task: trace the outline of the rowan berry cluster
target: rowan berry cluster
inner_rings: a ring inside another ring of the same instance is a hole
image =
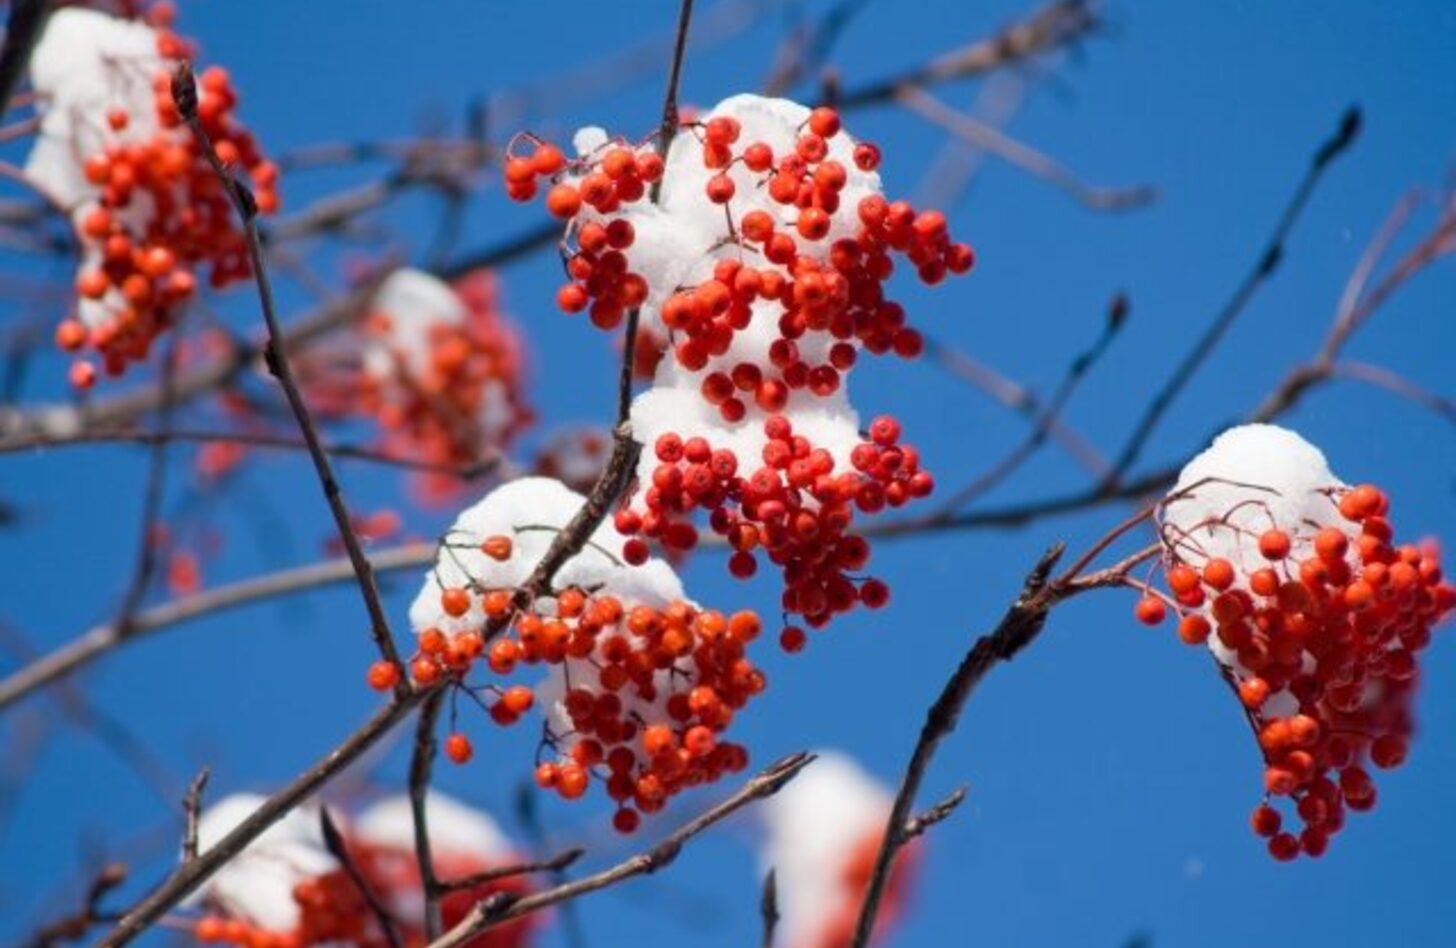
[[[263,835],[203,889],[203,902],[210,908],[191,925],[197,942],[252,948],[308,948],[319,945],[344,944],[367,948],[383,948],[391,943],[357,883],[327,848],[318,827],[317,810],[309,807]],[[384,800],[338,826],[351,867],[361,875],[368,890],[388,910],[406,944],[425,943],[418,858],[414,846],[410,800],[402,797]],[[426,799],[435,875],[447,881],[520,862],[489,817],[433,793]],[[446,927],[460,923],[476,903],[494,893],[525,894],[532,888],[527,876],[510,876],[490,882],[451,890],[440,901],[441,919]],[[241,795],[225,799],[204,814],[199,828],[203,844],[224,833],[259,803],[259,798]],[[466,942],[472,948],[524,948],[537,924],[522,917]]]
[[[44,118],[41,135],[26,165],[27,176],[71,214],[81,248],[77,314],[59,324],[55,339],[66,352],[96,351],[107,374],[119,375],[130,363],[145,360],[154,340],[174,323],[180,308],[194,296],[201,273],[215,289],[250,276],[246,244],[222,184],[178,112],[170,90],[175,67],[194,55],[194,46],[171,29],[175,11],[171,3],[151,4],[143,21],[115,19],[99,12],[69,6],[52,17],[32,59],[32,73]],[[234,116],[238,98],[227,71],[213,65],[199,75],[197,117],[224,164],[248,175],[260,212],[271,213],[278,208],[278,167],[265,158],[253,135]],[[79,389],[93,386],[97,376],[93,362],[78,358],[71,366],[70,379]]]
[[[944,215],[881,196],[878,147],[849,138],[836,111],[744,94],[728,99],[700,120],[685,123],[662,158],[652,145],[610,139],[596,128],[577,133],[575,160],[547,142],[507,160],[507,191],[522,201],[544,191],[548,210],[567,221],[567,283],[557,300],[567,312],[588,311],[593,324],[611,330],[633,309],[640,308],[639,344],[648,339],[653,383],[631,406],[633,436],[647,448],[637,471],[638,497],[616,517],[618,529],[632,537],[622,551],[629,563],[645,560],[651,540],[671,554],[689,550],[698,539],[689,515],[705,509],[710,527],[732,543],[731,572],[743,578],[755,573],[759,548],[784,574],[783,608],[815,628],[859,602],[876,607],[888,597],[883,582],[855,577],[870,556],[867,542],[849,529],[854,511],[872,513],[930,493],[934,483],[892,418],[877,419],[865,437],[847,394],[846,377],[863,352],[916,357],[924,344],[900,305],[886,297],[885,284],[903,257],[929,285],[972,267],[973,251],[950,238]],[[803,629],[791,625],[779,637],[794,652],[807,641]]]
[[[614,516],[617,530],[634,538],[623,545],[627,562],[643,562],[649,554],[647,538],[671,550],[684,551],[695,546],[699,535],[688,518],[697,510],[707,510],[709,526],[735,550],[727,564],[732,575],[745,579],[757,573],[757,551],[780,569],[785,583],[780,605],[785,613],[797,615],[811,628],[823,628],[835,614],[848,611],[858,604],[877,609],[888,601],[889,589],[881,580],[857,577],[870,557],[870,543],[850,530],[856,511],[872,513],[930,494],[934,480],[920,468],[916,449],[899,443],[900,426],[887,416],[870,425],[871,438],[851,451],[851,470],[837,470],[834,454],[795,432],[787,416],[774,415],[763,424],[765,439],[759,467],[741,470],[734,451],[714,448],[705,438],[664,434],[656,440],[651,484],[640,494],[645,509],[623,508]],[[786,651],[799,652],[808,642],[803,629],[790,624],[781,632],[779,642]]]
[[[534,419],[525,397],[525,348],[517,327],[501,310],[498,280],[490,271],[475,271],[451,285],[420,270],[404,269],[390,274],[377,291],[360,335],[352,333],[316,347],[299,360],[313,402],[322,413],[335,417],[369,416],[378,424],[381,451],[445,467],[463,468],[507,447]],[[416,475],[411,481],[417,495],[426,502],[440,503],[457,497],[461,480],[443,471]]]
[[[1252,425],[1226,434],[1188,468],[1164,506],[1165,578],[1183,642],[1210,645],[1245,708],[1265,760],[1265,801],[1252,812],[1252,827],[1279,861],[1322,854],[1350,811],[1367,811],[1376,804],[1376,788],[1369,768],[1392,769],[1405,761],[1413,729],[1412,705],[1420,654],[1430,642],[1432,627],[1456,605],[1456,588],[1445,582],[1436,547],[1396,543],[1386,494],[1371,484],[1348,488],[1330,474],[1321,454],[1292,432]],[[1155,625],[1167,616],[1163,596],[1151,590],[1135,607],[1139,620]],[[1287,797],[1303,829],[1291,828],[1273,801]]]
[[[554,593],[525,600],[519,591],[552,540],[584,500],[555,481],[529,477],[503,485],[461,516],[442,544],[440,559],[411,611],[419,645],[409,664],[410,677],[419,686],[458,685],[483,705],[496,723],[510,726],[539,702],[547,717],[545,759],[535,768],[536,783],[566,799],[580,799],[595,780],[619,806],[612,822],[624,834],[637,829],[641,813],[655,813],[676,793],[742,770],[748,762],[745,749],[722,738],[739,710],[765,687],[765,677],[746,655],[763,627],[755,613],[706,611],[686,599],[673,572],[661,560],[624,564],[613,553],[626,539],[605,523],[584,550],[562,567]],[[545,667],[546,679],[534,689],[520,684],[472,689],[463,684],[479,662],[498,680],[536,666]],[[370,669],[369,684],[384,691],[399,682],[399,668],[382,661]],[[446,739],[445,754],[459,764],[474,756],[468,736],[457,731]]]
[[[504,166],[508,193],[526,201],[538,192],[537,178],[548,179],[547,209],[567,221],[576,249],[565,260],[570,281],[557,295],[566,312],[588,311],[594,325],[615,328],[627,311],[651,301],[655,321],[668,335],[675,362],[690,373],[712,368],[701,384],[702,393],[730,424],[744,419],[750,401],[769,413],[783,411],[791,391],[806,390],[822,397],[836,392],[861,346],[871,352],[917,356],[923,345],[919,332],[907,326],[905,310],[885,297],[883,284],[894,271],[893,254],[903,254],[927,284],[970,269],[974,258],[968,245],[951,242],[943,214],[884,199],[878,192],[879,148],[849,140],[833,108],[806,109],[786,102],[741,96],[723,103],[706,121],[686,125],[672,144],[666,164],[653,148],[620,141],[599,143],[573,161],[554,145],[539,142],[530,156],[512,156]],[[733,343],[755,323],[768,351],[749,353]],[[673,231],[687,231],[690,239],[677,248],[663,245]],[[651,185],[661,185],[660,206],[646,201]]]

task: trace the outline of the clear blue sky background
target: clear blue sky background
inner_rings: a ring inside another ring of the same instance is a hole
[[[1219,422],[1249,409],[1291,362],[1311,354],[1365,241],[1404,191],[1440,185],[1456,152],[1456,10],[1445,2],[1121,3],[1107,10],[1114,26],[1033,93],[1009,129],[1095,183],[1158,185],[1162,202],[1124,217],[1093,214],[1047,186],[992,160],[950,213],[981,255],[977,272],[932,294],[900,284],[921,326],[1046,392],[1099,327],[1106,298],[1124,288],[1134,301],[1131,323],[1073,403],[1068,421],[1111,452],[1173,363],[1247,269],[1311,153],[1351,101],[1364,106],[1367,128],[1352,153],[1335,165],[1289,244],[1287,260],[1149,445],[1148,466],[1187,456]],[[913,912],[894,943],[1113,947],[1142,932],[1160,946],[1456,944],[1456,674],[1452,641],[1434,644],[1419,708],[1423,732],[1408,768],[1382,778],[1378,811],[1354,818],[1323,861],[1275,866],[1245,827],[1260,786],[1258,757],[1240,714],[1203,655],[1131,622],[1129,596],[1111,592],[1060,609],[1034,650],[989,678],[931,770],[926,801],[967,782],[969,803],[935,832]],[[677,3],[314,2],[186,4],[182,26],[237,78],[247,119],[274,151],[311,142],[414,133],[432,116],[457,121],[471,98],[540,82],[671,25]],[[208,763],[214,793],[268,789],[296,774],[368,715],[378,701],[360,682],[370,654],[357,595],[346,587],[190,624],[111,656],[77,682],[88,700],[141,735],[178,782]],[[888,612],[844,619],[799,658],[767,657],[773,687],[739,722],[760,763],[801,747],[842,746],[888,778],[902,767],[928,702],[974,635],[994,622],[1038,552],[1055,539],[1085,545],[1124,512],[1106,509],[1014,531],[952,534],[882,545],[874,564],[895,590]],[[113,447],[0,458],[0,494],[26,516],[0,533],[0,617],[39,646],[51,647],[112,614],[131,561],[145,452]],[[57,724],[0,830],[0,936],[19,935],[36,913],[65,911],[98,852],[134,861],[139,883],[160,877],[178,832],[177,808],[42,700],[15,714],[41,713]],[[1288,421],[1324,448],[1343,477],[1388,485],[1402,532],[1456,537],[1456,439],[1449,424],[1381,391],[1342,383],[1316,392]],[[582,902],[593,947],[753,944],[758,877],[746,821],[702,839],[671,872]],[[854,374],[861,413],[895,412],[947,486],[980,472],[1026,430],[1010,413],[933,369],[879,361]],[[546,421],[606,421],[616,372],[607,341],[553,310],[554,263],[545,255],[503,271],[509,306],[530,333],[535,356],[532,398]],[[316,557],[328,517],[302,458],[258,460],[233,503],[209,512],[229,540],[209,579],[234,578]],[[847,85],[869,80],[996,29],[1024,4],[871,0],[834,56]],[[1411,284],[1355,341],[1351,352],[1450,396],[1456,274],[1446,262]],[[758,83],[785,21],[773,14],[729,42],[690,54],[684,97],[704,105]],[[443,787],[510,820],[513,784],[528,767],[530,738],[471,720],[478,762],[442,773]],[[894,108],[854,115],[851,130],[883,143],[890,190],[911,193],[944,135]],[[655,123],[664,63],[602,101],[575,101],[534,126],[556,132],[586,121],[643,134]],[[1051,448],[986,502],[1025,500],[1081,486],[1086,475]],[[711,555],[689,565],[686,581],[700,601],[770,608],[773,583],[735,584]],[[508,205],[493,184],[474,197],[465,247],[486,244],[539,214]],[[567,838],[588,838],[598,861],[622,855],[597,801],[546,813]],[[398,478],[351,465],[345,487],[358,508],[399,502]],[[292,207],[348,183],[348,176],[317,174],[285,182]],[[372,763],[377,787],[402,786],[402,748]],[[428,203],[389,217],[421,248]],[[414,578],[394,577],[388,603],[401,628]],[[37,372],[28,397],[57,396],[58,361]],[[433,535],[441,516],[408,510],[411,530]],[[244,293],[229,306],[239,322],[253,318]],[[957,105],[975,96],[968,85],[941,90]],[[19,753],[16,731],[6,730],[0,759]]]

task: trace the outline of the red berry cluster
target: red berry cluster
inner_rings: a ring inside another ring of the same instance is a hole
[[[724,115],[689,127],[700,138],[703,165],[719,171],[706,184],[706,200],[727,208],[725,242],[762,256],[765,265],[753,267],[740,257],[719,260],[710,279],[669,294],[660,311],[676,362],[693,372],[706,368],[710,359],[728,354],[736,333],[748,329],[757,303],[778,306],[777,335],[765,365],[740,360],[705,377],[701,391],[729,423],[744,419],[748,397],[769,413],[783,410],[791,390],[806,389],[821,397],[834,393],[857,356],[856,342],[874,354],[892,351],[909,359],[924,348],[919,332],[906,326],[905,309],[885,298],[883,285],[894,269],[891,253],[904,254],[927,284],[939,283],[947,273],[967,273],[975,259],[969,246],[950,241],[944,215],[873,195],[862,197],[846,225],[839,198],[849,179],[845,166],[829,157],[829,140],[840,132],[840,116],[831,108],[811,112],[791,153],[777,156],[767,141],[740,143],[740,122]],[[618,144],[582,161],[568,162],[556,146],[541,144],[530,157],[510,158],[505,169],[508,192],[521,201],[535,195],[538,175],[557,181],[547,195],[547,208],[558,217],[574,219],[586,205],[606,220],[589,220],[576,227],[577,251],[566,259],[570,282],[557,294],[560,307],[571,314],[589,308],[592,322],[605,330],[616,327],[626,311],[645,302],[650,290],[644,278],[630,270],[627,252],[636,238],[630,221],[609,215],[645,196],[645,184],[662,176],[662,160],[654,153]],[[761,191],[797,215],[790,229],[762,209],[749,210],[736,225],[730,208],[738,186],[727,171],[741,164]],[[800,347],[809,332],[826,333],[833,340],[823,357],[811,362]],[[855,165],[865,173],[878,167],[881,155],[875,146],[862,142],[852,151]],[[836,225],[836,214],[855,235],[818,247]]]
[[[794,431],[788,417],[772,415],[765,423],[761,465],[750,472],[740,470],[740,460],[730,449],[715,449],[703,438],[663,434],[654,446],[658,464],[642,497],[645,511],[626,507],[615,514],[616,529],[631,537],[622,550],[629,563],[647,560],[647,537],[672,550],[688,550],[696,544],[699,535],[687,518],[698,508],[708,511],[710,528],[725,538],[734,551],[727,564],[734,576],[747,579],[757,571],[757,549],[781,570],[785,586],[781,602],[784,612],[799,615],[808,626],[821,629],[834,616],[860,604],[876,609],[888,602],[889,588],[879,580],[854,576],[869,562],[870,543],[850,530],[856,510],[870,514],[930,494],[934,485],[931,475],[920,468],[918,451],[899,442],[900,424],[882,416],[870,425],[870,438],[851,452],[852,470],[838,471],[832,454]],[[779,642],[789,652],[799,652],[807,642],[804,630],[792,625],[782,631]]]
[[[375,914],[360,891],[360,887],[343,868],[302,880],[295,885],[292,894],[299,911],[299,922],[289,930],[268,929],[244,919],[223,914],[207,914],[193,923],[193,936],[203,944],[235,945],[239,948],[309,948],[316,945],[345,944],[362,948],[387,948],[391,943],[379,928]],[[388,905],[417,905],[421,883],[416,852],[346,838],[350,862],[361,873],[370,892]],[[511,876],[470,888],[452,890],[440,900],[442,923],[448,928],[460,923],[478,902],[495,893],[528,894],[531,884],[521,876]],[[521,917],[463,943],[470,948],[518,948],[527,943],[526,936],[537,923],[532,917]],[[496,867],[473,854],[438,850],[434,855],[436,873],[443,879],[460,878]],[[407,944],[422,945],[427,941],[423,920],[396,911],[394,920]]]
[[[455,283],[454,290],[465,305],[466,317],[462,324],[436,323],[430,330],[430,355],[422,373],[403,371],[380,379],[367,374],[362,381],[359,404],[380,422],[384,449],[392,453],[443,465],[459,466],[471,464],[492,450],[503,450],[534,418],[525,400],[524,348],[517,330],[501,310],[497,279],[488,271],[478,271]],[[462,482],[449,474],[423,475],[414,479],[418,494],[429,501],[443,501],[457,496]],[[366,329],[387,341],[389,314],[377,314]]]
[[[765,677],[744,654],[762,630],[759,618],[748,610],[729,616],[677,600],[660,609],[627,603],[609,592],[568,588],[517,611],[514,590],[447,587],[439,595],[443,614],[460,619],[478,606],[486,628],[446,634],[437,628],[422,629],[410,667],[411,678],[421,687],[462,680],[481,658],[495,676],[509,676],[520,666],[547,665],[566,683],[560,705],[566,728],[548,731],[547,741],[560,752],[560,760],[540,764],[535,773],[538,784],[572,800],[585,795],[594,774],[619,807],[612,822],[624,834],[637,829],[641,813],[658,812],[670,797],[687,788],[713,782],[747,766],[747,753],[741,746],[720,739],[738,710],[765,687]],[[500,725],[514,725],[535,703],[534,691],[524,685],[485,688],[490,718]],[[399,682],[399,668],[382,660],[369,669],[369,684],[379,690],[390,690]],[[474,756],[467,736],[455,732],[446,739],[446,755],[459,764]],[[486,555],[502,563],[512,557],[511,539],[494,535],[481,544]]]
[[[147,17],[157,29],[157,51],[166,64],[153,72],[154,116],[133,116],[123,107],[111,107],[103,118],[113,134],[100,150],[84,158],[84,178],[99,191],[94,204],[76,214],[85,259],[75,287],[87,305],[103,309],[104,319],[67,319],[57,328],[59,347],[71,352],[94,346],[108,374],[119,375],[130,362],[145,360],[154,339],[171,325],[177,308],[195,294],[198,269],[207,264],[210,284],[216,289],[251,275],[246,246],[223,186],[180,117],[170,91],[173,67],[192,54],[191,44],[169,29],[175,12],[169,3],[152,5]],[[232,115],[238,98],[226,70],[211,66],[198,77],[198,118],[224,163],[248,172],[260,211],[270,213],[278,209],[278,167],[265,159],[253,136]],[[96,369],[90,361],[77,360],[69,373],[73,385],[86,389],[96,382]],[[157,132],[139,141],[120,136],[134,121]]]
[[[1229,676],[1249,716],[1264,756],[1266,800],[1253,812],[1252,825],[1278,860],[1323,854],[1331,836],[1344,826],[1346,812],[1373,808],[1377,791],[1366,763],[1388,770],[1404,762],[1413,730],[1412,699],[1418,675],[1418,654],[1429,644],[1432,626],[1456,606],[1456,589],[1445,582],[1436,549],[1394,544],[1386,494],[1367,484],[1334,497],[1342,523],[1321,528],[1300,524],[1277,525],[1256,537],[1260,564],[1251,566],[1215,556],[1196,567],[1179,559],[1176,543],[1164,576],[1181,615],[1177,633],[1191,645],[1211,640],[1230,661]],[[1165,618],[1164,603],[1151,592],[1137,604],[1138,619],[1153,624]],[[1288,796],[1304,828],[1296,836],[1268,799]]]
[[[510,156],[503,167],[508,195],[517,201],[527,201],[536,196],[538,176],[553,181],[545,200],[549,212],[565,221],[576,217],[584,205],[604,216],[646,197],[649,186],[661,180],[664,166],[661,156],[650,150],[640,150],[621,144],[604,150],[598,158],[569,162],[558,147],[539,142],[530,157]],[[639,274],[629,272],[625,252],[636,240],[632,223],[620,218],[604,223],[589,220],[576,229],[577,251],[568,258],[567,268],[572,280],[558,292],[557,302],[565,312],[576,313],[589,308],[592,323],[602,329],[614,329],[627,311],[646,302],[649,286]],[[563,180],[570,176],[576,183]]]
[[[443,467],[465,468],[494,451],[503,451],[534,419],[525,397],[525,347],[515,326],[501,310],[496,275],[484,270],[471,273],[451,286],[464,308],[464,321],[455,322],[442,316],[428,324],[424,356],[412,354],[395,342],[398,320],[427,318],[427,314],[372,313],[364,323],[365,344],[389,353],[385,372],[371,362],[361,366],[357,359],[333,359],[327,350],[302,362],[309,392],[318,410],[335,418],[365,414],[377,422],[381,451]],[[462,479],[443,471],[414,474],[411,484],[418,498],[427,503],[444,503],[459,496]]]

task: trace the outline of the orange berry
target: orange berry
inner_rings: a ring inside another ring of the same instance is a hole
[[[462,616],[470,609],[471,599],[468,590],[458,587],[450,587],[441,591],[441,607],[446,614],[456,618]]]
[[[457,764],[465,764],[473,757],[473,748],[468,738],[463,734],[457,732],[449,735],[445,743],[445,752],[451,761]]]
[[[549,213],[558,218],[567,219],[574,217],[579,211],[582,203],[581,195],[577,188],[568,184],[558,184],[549,191],[546,198],[546,206]]]
[[[400,679],[400,669],[395,663],[384,660],[380,660],[373,663],[368,670],[367,679],[369,686],[375,690],[383,692],[393,689],[398,683]]]
[[[1167,609],[1161,599],[1150,595],[1146,595],[1137,602],[1135,609],[1135,614],[1138,621],[1150,626],[1158,625],[1166,619]]]
[[[497,535],[487,538],[482,544],[482,549],[485,554],[495,560],[503,562],[511,557],[513,549],[513,543],[510,537],[502,535]]]
[[[1206,562],[1203,569],[1203,581],[1212,588],[1220,591],[1227,590],[1233,583],[1235,576],[1234,566],[1227,559],[1219,558],[1213,558]]]
[[[1258,542],[1261,555],[1272,561],[1284,560],[1289,554],[1292,546],[1290,536],[1282,530],[1272,529],[1261,534]]]
[[[500,699],[513,713],[519,715],[529,711],[534,702],[534,693],[530,688],[520,685],[514,685],[505,690]]]

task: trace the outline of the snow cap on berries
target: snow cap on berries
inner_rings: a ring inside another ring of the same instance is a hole
[[[1387,770],[1405,762],[1414,728],[1413,700],[1419,676],[1420,655],[1430,642],[1433,626],[1456,606],[1456,591],[1445,581],[1435,544],[1396,544],[1387,495],[1374,485],[1348,486],[1333,475],[1320,451],[1291,431],[1268,425],[1249,425],[1227,431],[1186,467],[1160,509],[1166,581],[1180,614],[1179,635],[1186,643],[1208,642],[1245,710],[1264,758],[1264,802],[1256,808],[1250,822],[1277,860],[1321,856],[1350,813],[1373,809],[1377,791],[1367,765]],[[1163,602],[1150,592],[1139,604],[1138,617],[1155,625],[1163,617]],[[1297,835],[1285,820],[1295,814],[1304,826]],[[1275,804],[1289,797],[1294,814],[1281,813]]]
[[[778,904],[781,912],[779,943],[787,948],[833,948],[848,942],[892,803],[892,792],[850,756],[838,751],[819,751],[813,763],[758,809],[768,834],[761,855],[762,869],[775,871]],[[906,857],[913,858],[913,850],[903,850],[881,907],[881,923],[898,910],[905,881]]]
[[[51,14],[30,59],[30,74],[42,115],[41,129],[25,164],[25,176],[69,210],[98,193],[98,188],[86,180],[82,160],[106,143],[140,141],[153,135],[159,128],[153,106],[151,75],[165,63],[158,54],[157,31],[143,22],[117,18],[98,11],[68,6]],[[108,108],[118,106],[127,109],[129,124],[122,130],[109,129],[104,117]]]
[[[261,928],[273,931],[292,930],[300,921],[300,907],[293,895],[297,883],[335,871],[340,866],[324,844],[317,807],[305,804],[291,811],[256,838],[240,854],[227,861],[201,888],[194,899],[216,904],[232,916],[243,919]],[[254,794],[233,794],[206,808],[198,820],[198,852],[205,853],[259,808],[267,798]]]
[[[437,561],[410,609],[410,622],[417,632],[433,627],[448,633],[480,628],[485,619],[480,595],[472,595],[470,609],[460,616],[449,615],[441,605],[442,588],[514,589],[524,584],[559,534],[586,501],[584,497],[551,478],[526,477],[504,484],[461,513],[446,535]],[[555,574],[555,587],[600,587],[633,602],[660,605],[683,596],[681,583],[667,563],[655,559],[637,567],[624,565],[617,557],[625,539],[608,519],[597,528],[582,549]],[[480,549],[485,540],[500,535],[511,539],[511,555],[499,561]]]
[[[437,858],[443,853],[468,853],[485,860],[505,860],[513,854],[514,848],[496,821],[488,815],[438,791],[431,790],[426,797],[425,810],[431,844]],[[415,840],[412,800],[406,795],[397,795],[376,802],[358,814],[351,826],[351,838],[367,845],[414,852]]]

